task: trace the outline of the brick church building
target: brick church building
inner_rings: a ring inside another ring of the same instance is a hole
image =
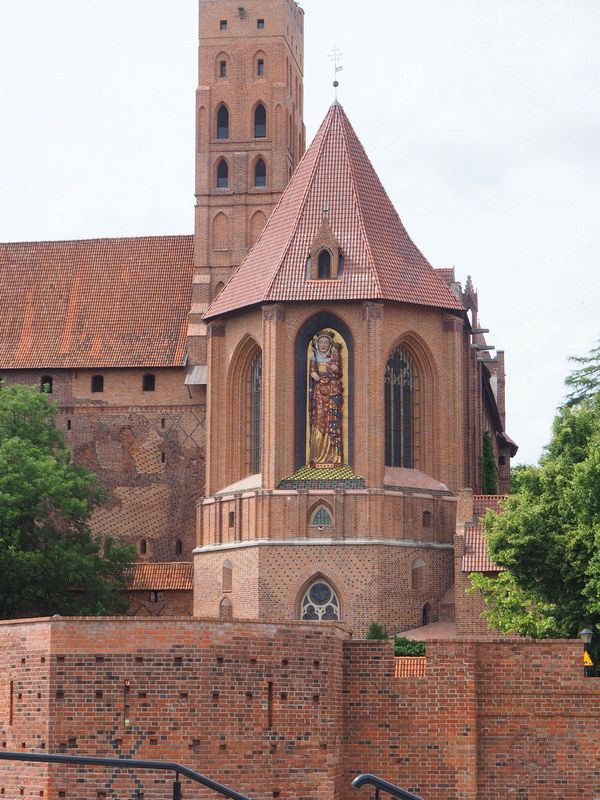
[[[487,430],[493,442],[500,493],[508,491],[510,457],[517,451],[505,430],[503,352],[491,357],[478,317],[477,295],[469,277],[463,288],[450,268],[434,268],[411,240],[371,164],[342,106],[334,102],[306,153],[303,117],[303,12],[293,0],[253,0],[242,7],[223,0],[200,0],[199,82],[196,100],[196,207],[194,235],[0,244],[0,378],[49,390],[74,458],[94,470],[108,489],[108,500],[93,516],[93,530],[121,538],[137,547],[139,562],[131,576],[132,614],[155,615],[192,613],[199,617],[222,619],[339,620],[361,635],[375,619],[398,631],[436,621],[453,593],[458,497],[465,490],[481,495],[482,434]]]

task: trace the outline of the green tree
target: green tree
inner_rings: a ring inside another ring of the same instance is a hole
[[[600,390],[600,340],[596,347],[591,350],[589,355],[580,357],[570,357],[570,361],[579,365],[566,379],[565,383],[571,390],[567,397],[567,405],[572,406],[593,398]]]
[[[484,431],[483,436],[482,461],[482,488],[483,494],[498,494],[497,472],[492,441],[488,431]]]
[[[4,618],[53,614],[108,614],[125,610],[124,571],[133,558],[133,549],[108,539],[101,540],[92,535],[88,523],[93,510],[105,497],[94,473],[70,462],[70,454],[55,423],[56,406],[50,403],[46,394],[17,385],[0,390],[0,616]]]
[[[539,637],[575,637],[583,625],[596,626],[600,621],[600,394],[574,407],[564,406],[554,420],[552,440],[538,466],[526,466],[519,472],[519,492],[508,497],[503,514],[488,513],[484,520],[490,554],[495,563],[507,570],[493,579],[479,574],[472,575],[472,585],[483,593],[488,607],[486,614],[492,626],[503,631]]]

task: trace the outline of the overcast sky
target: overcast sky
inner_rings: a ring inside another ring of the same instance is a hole
[[[507,431],[521,446],[516,462],[536,462],[549,437],[554,408],[563,400],[569,354],[585,354],[599,337],[600,273],[600,4],[598,0],[342,0],[305,0],[305,114],[309,142],[333,99],[328,53],[335,44],[343,53],[339,98],[414,241],[434,266],[455,266],[459,281],[471,274],[479,293],[480,319],[491,331],[487,341],[506,351],[508,412]],[[11,241],[193,232],[194,91],[196,82],[197,0],[0,0],[0,241]]]

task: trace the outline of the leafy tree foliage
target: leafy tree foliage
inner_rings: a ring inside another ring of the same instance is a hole
[[[552,440],[538,466],[526,466],[519,472],[519,491],[507,499],[504,513],[498,515],[488,512],[484,520],[491,558],[507,571],[495,578],[472,575],[472,586],[482,591],[489,606],[487,616],[492,626],[501,630],[538,637],[574,637],[583,626],[593,627],[600,622],[600,393],[591,400],[582,402],[579,406],[561,408],[554,422]]]
[[[369,640],[384,640],[390,638],[385,627],[382,623],[376,622],[372,622],[369,627],[365,638]]]
[[[411,640],[401,636],[394,636],[394,656],[425,656],[426,645],[425,642],[421,641]]]
[[[482,463],[482,486],[483,494],[497,494],[498,490],[497,475],[496,466],[492,441],[488,431],[484,431],[483,436]]]
[[[0,391],[0,617],[33,616],[51,614],[106,614],[125,610],[123,572],[134,556],[131,548],[107,539],[102,542],[92,536],[88,524],[92,511],[103,499],[104,495],[95,475],[81,466],[70,463],[70,454],[55,423],[56,407],[50,403],[46,394],[22,386],[15,385]]]
[[[510,473],[510,492],[514,494],[520,491],[521,485],[521,480],[522,476],[527,469],[529,465],[525,464],[518,464],[514,466],[511,466]]]
[[[567,397],[567,405],[571,406],[576,405],[586,400],[591,400],[600,390],[600,340],[598,345],[592,349],[589,355],[580,357],[571,357],[570,361],[579,365],[567,378],[565,382],[571,390]]]

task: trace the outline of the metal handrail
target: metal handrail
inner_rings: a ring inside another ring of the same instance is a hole
[[[209,788],[219,794],[232,800],[250,800],[248,797],[195,771],[175,762],[148,760],[143,760],[108,758],[55,754],[46,754],[0,751],[0,760],[8,760],[30,762],[58,763],[76,765],[90,765],[130,769],[134,768],[141,769],[171,771],[175,772],[175,780],[173,786],[173,800],[181,800],[181,786],[179,779],[179,774]]]
[[[351,783],[353,788],[360,788],[364,785],[372,785],[376,788],[375,797],[379,800],[379,795],[382,790],[393,797],[399,798],[402,800],[423,800],[421,798],[408,791],[401,788],[373,774],[366,773],[358,775]]]

